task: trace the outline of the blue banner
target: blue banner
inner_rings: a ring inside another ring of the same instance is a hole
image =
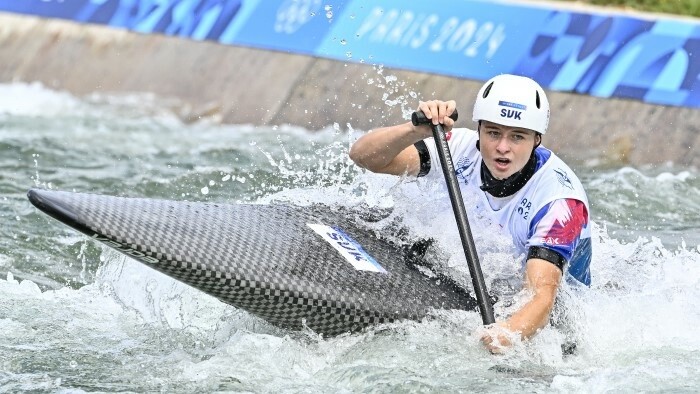
[[[144,33],[157,33],[329,58],[352,62],[361,62],[472,79],[485,80],[498,73],[512,73],[530,76],[549,89],[606,97],[631,98],[651,103],[700,108],[700,23],[691,20],[643,19],[611,14],[572,12],[524,4],[473,0],[432,0],[428,2],[339,0],[0,0],[0,10],[111,26]]]
[[[499,3],[472,1],[436,0],[411,4],[400,0],[385,0],[370,6],[360,1],[352,3],[318,50],[319,55],[339,59],[355,58],[389,66],[437,73],[466,78],[486,80],[497,74],[511,71],[529,51],[529,44],[538,33],[532,26],[542,25],[550,12],[535,8]],[[338,45],[341,40],[345,40],[345,45]]]
[[[235,37],[230,37],[226,43],[304,54],[317,55],[317,48],[327,37],[332,27],[337,23],[336,16],[342,13],[346,1],[296,0],[265,0],[249,17]]]

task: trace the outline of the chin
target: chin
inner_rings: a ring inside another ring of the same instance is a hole
[[[515,173],[516,172],[510,171],[506,172],[502,172],[490,167],[491,166],[487,166],[487,167],[491,173],[492,176],[498,180],[504,180],[506,179]]]

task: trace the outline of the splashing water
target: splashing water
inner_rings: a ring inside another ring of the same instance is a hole
[[[203,122],[186,126],[149,96],[76,98],[35,84],[0,85],[0,97],[15,96],[13,104],[0,102],[3,177],[0,273],[0,386],[6,391],[169,391],[333,392],[344,391],[587,391],[691,391],[700,385],[700,341],[696,334],[700,313],[694,306],[700,294],[700,208],[700,181],[696,170],[672,168],[585,168],[583,181],[593,205],[593,287],[584,289],[565,286],[559,300],[567,315],[568,328],[548,327],[531,342],[520,343],[503,357],[489,356],[477,341],[481,320],[475,312],[442,311],[423,322],[402,322],[380,326],[358,334],[323,339],[311,332],[286,332],[102,247],[37,212],[26,200],[25,191],[36,183],[56,189],[198,201],[314,204],[321,203],[386,212],[385,218],[368,226],[391,237],[435,238],[439,248],[433,257],[435,265],[466,285],[470,283],[449,202],[442,184],[371,174],[359,170],[347,159],[348,148],[361,132],[335,124],[313,133],[297,127],[220,126]],[[474,214],[469,218],[489,286],[520,274],[522,258],[511,249],[509,239]],[[389,101],[413,106],[403,85],[378,67],[375,80],[386,87]],[[573,356],[562,356],[561,344],[574,338],[578,349]],[[507,314],[522,297],[515,288],[512,306],[497,305],[497,314]]]
[[[372,66],[372,68],[377,76],[373,77],[368,74],[363,74],[363,79],[370,85],[374,85],[383,90],[382,99],[386,106],[390,108],[396,106],[400,106],[402,115],[405,119],[409,119],[417,106],[419,97],[418,93],[408,88],[405,81],[399,80],[397,76],[393,75],[384,75],[384,68],[382,64]],[[383,115],[381,119],[386,119]]]

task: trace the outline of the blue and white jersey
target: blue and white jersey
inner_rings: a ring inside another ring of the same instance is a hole
[[[453,129],[447,136],[457,178],[461,186],[472,185],[468,191],[463,189],[463,194],[476,192],[480,198],[475,209],[485,214],[509,232],[518,251],[525,254],[530,246],[542,247],[558,252],[568,261],[567,273],[582,284],[591,285],[590,264],[592,256],[592,249],[590,239],[590,212],[586,194],[581,183],[572,170],[551,151],[541,146],[534,151],[537,159],[535,175],[514,195],[503,198],[496,198],[477,188],[482,185],[481,173],[482,157],[476,146],[478,135],[476,131],[465,129]],[[442,178],[441,166],[434,141],[430,138],[425,141],[431,156],[431,169],[427,176]]]

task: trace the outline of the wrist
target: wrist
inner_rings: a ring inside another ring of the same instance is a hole
[[[413,125],[412,122],[408,122],[405,124],[413,142],[413,143],[417,142],[426,138],[432,137],[432,130],[429,126],[425,125],[421,125],[417,126]]]

